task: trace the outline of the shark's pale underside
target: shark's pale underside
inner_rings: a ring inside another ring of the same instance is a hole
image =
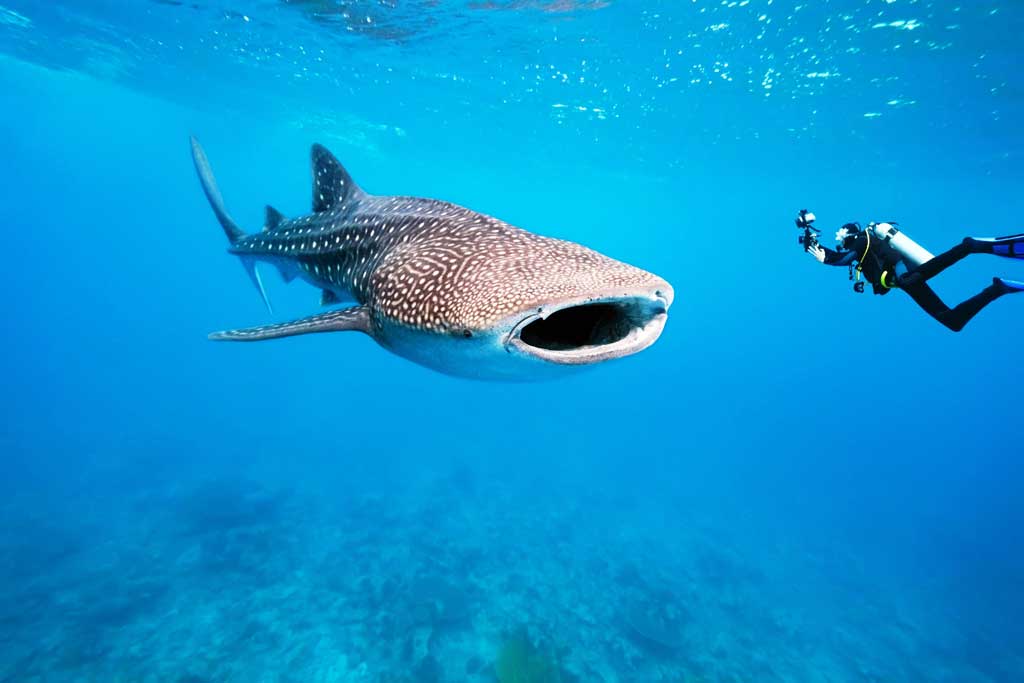
[[[298,276],[322,291],[322,305],[355,304],[291,322],[213,333],[213,340],[254,341],[318,332],[357,331],[370,335],[382,346],[413,361],[448,374],[487,379],[535,379],[559,370],[631,355],[651,345],[662,332],[673,297],[672,287],[664,279],[571,242],[540,236],[454,204],[427,198],[370,195],[359,188],[332,154],[319,144],[312,147],[313,213],[290,220],[268,206],[263,231],[246,235],[228,214],[202,147],[192,138],[193,158],[205,193],[231,244],[229,252],[238,256],[266,301],[265,289],[255,263],[264,262],[275,266],[287,282]]]

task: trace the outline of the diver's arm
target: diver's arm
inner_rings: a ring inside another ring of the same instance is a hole
[[[846,250],[838,251],[823,247],[819,244],[815,242],[813,246],[807,248],[807,252],[809,253],[819,262],[826,265],[841,266],[847,266],[851,264],[855,257],[855,252]]]
[[[824,263],[827,265],[840,266],[848,266],[856,259],[856,252],[844,250],[839,251],[823,248],[826,254]]]

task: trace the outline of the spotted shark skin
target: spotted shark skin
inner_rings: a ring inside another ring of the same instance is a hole
[[[571,242],[540,236],[478,212],[440,200],[413,197],[372,195],[363,191],[330,152],[318,144],[312,147],[313,213],[290,220],[269,206],[263,231],[246,235],[229,216],[204,152],[193,137],[193,159],[205,193],[230,242],[229,252],[238,256],[266,302],[267,298],[256,263],[267,263],[277,268],[286,282],[299,277],[322,291],[321,304],[352,302],[356,305],[290,322],[213,333],[211,340],[254,341],[321,332],[360,331],[394,353],[446,374],[484,379],[531,379],[636,353],[654,343],[663,329],[673,297],[672,287],[659,277]]]

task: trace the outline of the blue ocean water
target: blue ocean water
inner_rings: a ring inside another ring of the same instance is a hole
[[[854,294],[845,269],[823,269],[801,252],[792,219],[799,208],[813,209],[826,237],[845,221],[891,220],[936,254],[967,236],[1024,232],[1022,4],[1009,0],[656,1],[110,0],[0,1],[0,127],[5,260],[0,505],[0,681],[500,683],[1024,681],[1020,338],[1024,300],[1004,296],[956,335],[926,317],[906,295]],[[293,217],[309,212],[309,145],[324,143],[369,192],[445,198],[542,234],[577,241],[666,277],[677,293],[663,337],[646,352],[561,379],[530,385],[452,379],[388,354],[363,335],[323,335],[250,345],[212,344],[208,331],[298,317],[318,310],[315,289],[266,278],[276,314],[270,317],[227,245],[194,176],[188,135],[203,141],[231,211],[246,230],[258,230],[266,203]],[[951,303],[973,294],[997,275],[1024,279],[1024,262],[974,255],[934,282]]]

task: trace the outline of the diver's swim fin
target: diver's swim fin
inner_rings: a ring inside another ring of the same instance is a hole
[[[1012,258],[1024,259],[1024,233],[1015,235],[993,238],[970,238],[970,241],[984,253],[990,253],[1001,256]]]
[[[995,277],[993,280],[993,284],[1005,294],[1020,292],[1024,292],[1024,282]]]

